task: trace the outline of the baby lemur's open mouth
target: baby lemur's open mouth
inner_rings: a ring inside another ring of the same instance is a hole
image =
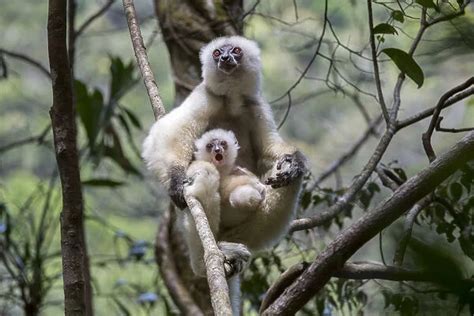
[[[218,162],[222,161],[224,157],[223,156],[223,155],[219,153],[214,156],[216,157],[214,157],[217,162]]]

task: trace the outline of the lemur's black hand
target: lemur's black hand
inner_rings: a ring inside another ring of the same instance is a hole
[[[306,171],[306,160],[302,153],[297,151],[293,154],[286,154],[279,159],[276,163],[276,168],[278,171],[275,175],[268,178],[265,183],[272,186],[272,188],[277,188],[286,186],[290,184],[295,180],[303,176]]]
[[[184,168],[180,166],[175,166],[170,169],[170,184],[169,188],[168,193],[171,199],[178,208],[183,209],[187,207],[187,204],[184,198],[184,186],[187,181]]]

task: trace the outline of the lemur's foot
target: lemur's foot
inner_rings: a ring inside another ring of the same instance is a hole
[[[250,258],[251,254],[245,245],[239,243],[225,242],[219,242],[218,245],[224,256],[224,268],[227,279],[241,273],[246,267]]]

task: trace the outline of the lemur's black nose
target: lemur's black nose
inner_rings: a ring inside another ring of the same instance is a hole
[[[221,153],[221,148],[215,148],[214,151],[216,153]]]
[[[227,61],[229,59],[229,55],[221,55],[221,57],[220,57],[222,61]]]

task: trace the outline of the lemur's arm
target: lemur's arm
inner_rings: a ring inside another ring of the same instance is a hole
[[[294,180],[302,176],[306,171],[306,157],[294,147],[286,143],[279,134],[275,124],[270,106],[263,99],[255,101],[259,103],[254,108],[254,117],[258,120],[258,124],[253,124],[254,128],[253,132],[256,143],[254,147],[259,148],[260,155],[259,170],[264,170],[268,176],[274,167],[277,171],[267,178],[265,183],[275,188],[281,187],[290,184]]]

